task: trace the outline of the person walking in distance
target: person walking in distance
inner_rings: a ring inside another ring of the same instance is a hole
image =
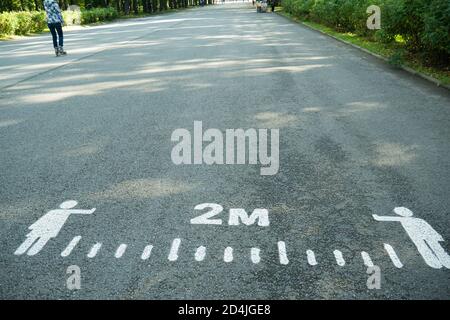
[[[14,254],[17,255],[21,255],[27,252],[27,255],[31,256],[37,254],[46,244],[51,238],[55,238],[59,233],[69,216],[73,214],[92,214],[96,209],[94,208],[89,210],[79,209],[72,209],[78,204],[77,201],[69,200],[60,204],[59,209],[52,210],[48,212],[29,227],[30,232],[26,236],[25,240],[17,249]]]
[[[63,47],[63,33],[62,26],[64,22],[60,8],[56,0],[44,0],[44,7],[46,14],[48,27],[51,33],[56,56],[65,55],[67,54]]]
[[[400,223],[414,244],[428,266],[438,269],[444,267],[450,269],[450,257],[440,243],[444,241],[443,237],[429,224],[423,219],[413,217],[413,212],[407,208],[403,207],[395,207],[394,212],[399,216],[383,216],[373,215],[373,218],[377,221],[383,221],[400,222]]]

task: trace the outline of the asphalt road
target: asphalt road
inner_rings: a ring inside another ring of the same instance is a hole
[[[66,32],[67,57],[54,58],[49,34],[0,44],[0,298],[9,298],[220,299],[422,298],[449,299],[450,271],[444,267],[439,269],[428,266],[400,222],[376,222],[372,215],[395,216],[394,207],[408,207],[442,236],[444,250],[450,251],[450,93],[402,71],[395,70],[363,53],[272,13],[260,14],[245,4],[207,7]],[[171,160],[172,132],[181,127],[193,132],[194,120],[202,121],[204,129],[279,128],[280,137],[280,170],[275,176],[261,176],[259,165],[175,165]],[[62,228],[36,255],[14,254],[26,237],[30,225],[69,198],[78,201],[78,209],[97,209],[92,215],[71,214]],[[258,207],[269,211],[270,226],[228,226],[229,208],[242,208],[250,213]],[[223,205],[222,225],[193,225],[189,221],[200,213],[193,208],[203,202]],[[363,251],[381,271],[381,289],[367,289],[367,260],[362,260]],[[68,290],[66,268],[76,264],[81,270],[81,290]],[[383,244],[391,245],[401,265],[395,266]],[[194,256],[199,245],[207,249],[203,261],[197,261]],[[233,247],[233,261],[224,261],[224,248]],[[82,238],[71,250],[64,250],[76,235]],[[260,248],[260,260],[251,258],[251,248]],[[277,244],[284,241],[287,257],[281,256]],[[336,258],[332,251],[339,250],[346,265]],[[425,237],[431,233],[419,228],[414,233]],[[178,251],[171,247],[174,239],[180,239]],[[95,256],[92,251],[94,243],[102,244]],[[306,255],[307,250],[314,252],[316,263]]]

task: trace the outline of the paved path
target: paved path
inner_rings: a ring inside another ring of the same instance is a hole
[[[443,237],[442,248],[450,250],[450,93],[403,72],[393,70],[365,54],[271,13],[259,15],[246,4],[199,8],[166,15],[109,24],[65,33],[68,57],[53,58],[49,34],[0,44],[0,297],[5,298],[353,298],[449,298],[450,272],[446,267],[439,269],[428,266],[399,222],[377,222],[371,215],[394,216],[394,207],[408,207]],[[173,165],[170,154],[175,143],[170,140],[173,130],[186,127],[192,134],[195,119],[206,128],[278,128],[280,132],[280,170],[275,176],[260,176],[260,165]],[[90,215],[73,214],[35,255],[20,254],[16,251],[26,238],[29,226],[68,199],[78,200],[77,209],[97,209]],[[270,225],[228,225],[230,208],[244,208],[249,214],[256,208],[267,208]],[[225,209],[213,219],[222,219],[222,225],[190,224],[190,220],[203,212],[193,208],[201,203],[218,203]],[[80,266],[82,290],[71,291],[66,288],[67,266]],[[382,277],[381,290],[367,290],[367,265],[379,265]]]

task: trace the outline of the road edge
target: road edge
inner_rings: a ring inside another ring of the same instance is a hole
[[[295,20],[279,12],[275,11],[276,14],[292,22],[300,24],[305,27],[313,31],[318,32],[324,35],[334,39],[340,42],[348,45],[354,48],[364,52],[387,63],[388,63],[389,59],[385,57],[375,53],[369,50],[347,41],[334,36],[327,33],[319,29],[317,29],[304,23],[304,22],[299,20]],[[450,85],[445,84],[433,77],[416,70],[404,65],[401,65],[397,67],[415,76],[418,76],[423,79],[433,83],[438,87],[444,88],[450,91]]]

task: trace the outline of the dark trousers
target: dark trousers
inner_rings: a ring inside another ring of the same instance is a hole
[[[50,31],[52,35],[53,43],[54,48],[57,48],[59,43],[60,48],[61,47],[63,47],[63,32],[61,23],[49,23],[48,26]]]

